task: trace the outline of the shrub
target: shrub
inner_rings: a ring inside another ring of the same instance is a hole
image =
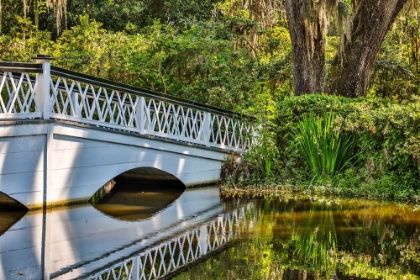
[[[306,164],[306,156],[299,151],[299,139],[295,137],[295,132],[301,122],[309,118],[320,118],[327,112],[331,112],[335,117],[331,130],[352,139],[358,150],[360,160],[357,165],[352,167],[348,165],[336,174],[329,173],[328,176],[319,176],[313,184],[326,184],[329,192],[343,193],[360,196],[373,196],[387,199],[410,200],[417,193],[420,179],[419,165],[420,161],[420,104],[417,100],[413,100],[400,103],[387,99],[362,97],[364,98],[349,99],[342,97],[314,94],[310,95],[288,98],[278,104],[276,121],[277,129],[277,144],[279,148],[281,163],[279,173],[283,174],[283,178],[301,184],[312,179],[311,166]]]

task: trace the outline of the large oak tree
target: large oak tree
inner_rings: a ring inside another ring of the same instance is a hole
[[[388,30],[398,14],[408,0],[351,0],[351,4],[336,0],[285,0],[286,10],[292,44],[293,54],[294,91],[296,95],[325,92],[351,97],[364,96],[366,92],[370,77],[377,54]],[[342,36],[337,54],[327,77],[325,65],[325,47],[328,28],[333,21],[336,25],[335,30]]]

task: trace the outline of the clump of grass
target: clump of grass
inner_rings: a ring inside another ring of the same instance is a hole
[[[353,160],[357,158],[358,154],[354,154],[356,143],[353,137],[344,135],[340,133],[340,130],[334,131],[333,126],[335,115],[331,112],[327,112],[320,116],[314,117],[312,111],[309,116],[297,124],[297,128],[294,131],[298,146],[312,169],[314,177],[321,174],[333,175],[344,170]]]

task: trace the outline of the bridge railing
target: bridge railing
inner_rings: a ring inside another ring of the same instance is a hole
[[[67,120],[109,128],[127,131],[153,136],[240,152],[248,149],[253,139],[254,131],[250,118],[238,116],[229,111],[210,106],[195,103],[187,100],[86,75],[51,66],[49,56],[38,56],[36,63],[22,63],[0,62],[0,120],[32,119],[52,119]]]
[[[0,63],[0,119],[15,119],[38,118],[42,118],[42,113],[40,109],[39,103],[36,97],[35,91],[38,86],[37,80],[33,77],[37,73],[42,73],[43,69],[41,64],[27,63]]]
[[[125,259],[109,265],[102,270],[97,271],[89,275],[85,275],[80,279],[101,280],[118,280],[122,279],[145,280],[159,279],[164,278],[189,265],[191,265],[204,258],[211,253],[221,249],[230,242],[234,240],[251,226],[255,219],[254,215],[249,213],[250,205],[233,210],[232,212],[221,215],[205,223],[200,226],[186,231],[175,236],[170,239],[157,244],[139,252]]]

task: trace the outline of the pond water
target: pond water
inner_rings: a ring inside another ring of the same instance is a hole
[[[409,205],[361,200],[329,199],[320,197],[246,198],[221,198],[218,187],[188,189],[183,193],[166,193],[143,194],[147,201],[144,206],[121,206],[121,212],[117,203],[95,207],[88,205],[56,209],[52,211],[32,213],[20,213],[0,211],[0,279],[221,279],[420,279],[420,211]],[[143,209],[154,209],[163,199],[169,203],[156,213],[149,213]],[[126,200],[131,195],[120,195],[119,201]]]
[[[362,200],[329,199],[313,197],[283,199],[259,199],[247,200],[251,205],[248,215],[252,217],[246,229],[240,236],[228,245],[224,251],[195,266],[180,274],[176,279],[324,279],[420,279],[420,212],[411,206],[392,203],[385,203]],[[224,201],[225,205],[238,204],[238,200],[231,199]]]

